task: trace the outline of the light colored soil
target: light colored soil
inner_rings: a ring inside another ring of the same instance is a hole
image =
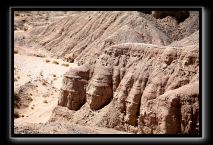
[[[65,62],[59,59],[47,58],[42,58],[33,56],[29,56],[17,54],[15,54],[14,57],[15,77],[19,76],[21,78],[14,82],[15,89],[19,87],[25,83],[31,80],[35,80],[39,78],[42,78],[49,81],[53,80],[53,75],[56,75],[57,80],[54,80],[53,85],[57,88],[59,89],[61,87],[62,81],[62,77],[65,72],[71,67],[75,67],[78,64]],[[63,66],[62,64],[64,63],[69,64],[69,67]],[[51,62],[58,61],[59,63],[58,65]],[[47,63],[46,60],[50,60],[51,61]]]
[[[77,65],[73,63],[73,64],[54,59],[48,58],[43,58],[33,56],[29,56],[17,54],[14,55],[15,78],[19,77],[18,81],[14,81],[14,89],[16,90],[21,86],[30,81],[34,81],[35,80],[40,81],[41,79],[46,80],[54,87],[57,89],[55,90],[51,96],[47,96],[47,98],[42,98],[42,94],[34,93],[33,94],[33,100],[30,104],[28,108],[20,109],[19,112],[25,117],[21,117],[17,119],[14,120],[17,122],[26,122],[33,123],[46,122],[49,118],[52,112],[52,111],[57,104],[58,97],[59,93],[59,90],[62,84],[62,78],[63,74],[71,67],[74,67]],[[42,86],[42,83],[37,83],[39,92],[47,93],[47,92],[46,88]],[[60,65],[63,63],[67,63],[70,67],[62,66]],[[59,65],[51,63],[55,60],[59,62]],[[46,99],[48,103],[43,103],[44,99]],[[51,61],[50,62],[46,62],[47,59]]]
[[[58,123],[53,122],[49,123],[41,123],[37,124],[33,123],[27,123],[15,124],[15,129],[14,127],[15,134],[132,134],[130,133],[125,132],[114,130],[115,129],[97,127],[93,126],[84,126],[76,124],[70,123],[66,123],[56,122]]]
[[[36,91],[27,92],[28,94],[32,94],[32,101],[27,108],[19,109],[18,110],[20,117],[14,120],[15,129],[15,133],[22,134],[44,134],[48,133],[55,134],[128,134],[130,133],[114,130],[114,129],[98,127],[93,125],[89,126],[78,125],[74,123],[69,123],[66,121],[59,121],[62,123],[56,122],[48,122],[52,114],[52,112],[57,105],[59,95],[60,91],[59,92],[62,82],[63,74],[71,67],[76,67],[78,64],[65,62],[63,60],[43,57],[45,58],[31,56],[27,56],[25,52],[24,54],[15,54],[14,56],[15,78],[20,77],[14,82],[15,90],[17,90],[26,83],[30,81],[33,84],[37,86]],[[47,81],[47,85],[43,86],[42,83],[43,80]],[[69,68],[60,64],[64,64],[62,63],[69,64]],[[60,62],[58,64],[51,63],[54,61]],[[46,60],[51,60],[47,63]],[[56,74],[56,77],[52,76]],[[48,102],[44,102],[45,99]],[[58,78],[55,80],[53,79]]]

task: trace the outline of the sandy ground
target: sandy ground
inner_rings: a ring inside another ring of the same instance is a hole
[[[21,85],[22,85],[28,81],[30,80],[34,80],[42,77],[44,79],[49,80],[53,80],[53,75],[56,75],[57,80],[56,81],[55,79],[53,84],[56,88],[60,88],[62,83],[62,77],[65,72],[71,67],[74,67],[78,65],[74,63],[63,62],[65,61],[58,59],[47,58],[43,58],[32,56],[28,56],[16,54],[14,55],[14,59],[15,77],[18,76],[19,76],[20,79],[16,82],[14,84],[15,89]],[[63,66],[61,65],[64,64],[69,64],[69,67]],[[56,61],[60,63],[58,64],[54,64],[53,61]],[[47,63],[46,60],[50,60],[51,61]]]
[[[42,94],[38,94],[38,96],[33,96],[33,100],[30,104],[28,108],[22,109],[20,111],[23,116],[25,117],[21,117],[17,119],[15,119],[15,122],[20,122],[39,123],[46,122],[49,118],[55,106],[57,106],[57,102],[59,93],[59,90],[62,84],[62,77],[65,72],[71,67],[75,67],[77,65],[73,63],[73,64],[54,59],[48,58],[43,58],[32,56],[28,56],[16,54],[14,56],[15,78],[18,80],[14,82],[14,88],[15,90],[19,88],[21,86],[30,81],[43,79],[48,81],[52,85],[55,90],[52,94],[52,95],[45,98],[46,99],[48,103],[44,103],[43,101]],[[38,83],[38,87],[40,93],[41,92],[47,93],[47,90]],[[63,66],[60,64],[69,64],[69,67]],[[59,64],[55,64],[51,62],[55,61],[59,62]],[[47,64],[46,60],[51,60]]]
[[[35,89],[39,91],[31,91],[33,99],[28,108],[20,109],[19,110],[21,117],[14,120],[15,129],[15,133],[22,134],[43,134],[47,133],[56,134],[128,134],[130,133],[115,130],[113,129],[94,126],[84,126],[72,123],[62,122],[50,122],[48,121],[52,114],[53,109],[57,106],[58,97],[59,97],[60,88],[62,84],[62,78],[64,73],[69,69],[78,65],[77,64],[65,62],[63,60],[50,58],[42,57],[29,56],[21,54],[14,54],[14,78],[18,80],[14,82],[14,90],[18,89],[26,83],[31,81],[33,84],[39,86]],[[44,87],[41,80],[44,80],[48,82]],[[69,64],[69,67],[60,65],[62,64]],[[51,63],[56,60],[59,64]],[[44,103],[44,100],[47,100],[48,103]],[[46,60],[51,60],[47,63]],[[56,75],[55,77],[52,75]],[[46,96],[44,99],[44,95]]]
[[[47,123],[27,123],[15,124],[18,126],[15,126],[15,134],[132,134],[130,133],[129,133],[112,129],[108,128],[95,127],[78,125],[78,124],[69,123],[53,122]]]

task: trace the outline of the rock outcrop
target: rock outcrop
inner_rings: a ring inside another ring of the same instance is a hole
[[[112,69],[113,68],[104,66],[98,65],[100,66],[96,66],[94,70],[94,74],[90,81],[90,82],[87,88],[87,100],[90,105],[90,108],[93,110],[101,109],[103,107],[108,104],[111,100],[113,96],[112,79]]]
[[[164,94],[159,96],[155,99],[147,101],[143,106],[140,111],[139,124],[139,128],[141,128],[142,133],[149,134],[151,133],[156,134],[176,134],[180,133],[197,134],[199,129],[198,127],[199,121],[198,115],[199,113],[198,102],[199,104],[199,84],[200,83],[196,82],[195,83],[189,84],[174,90],[169,91]]]
[[[197,45],[191,45],[183,47],[161,46],[139,43],[127,43],[125,44],[114,45],[106,49],[99,57],[91,67],[94,66],[86,91],[86,98],[91,110],[100,110],[111,101],[114,105],[110,106],[111,110],[118,109],[121,115],[116,118],[106,117],[98,123],[113,128],[118,124],[123,126],[121,130],[138,133],[149,134],[159,134],[198,133],[199,115],[199,68],[199,51]],[[115,123],[107,124],[103,123],[108,119],[112,122],[121,122],[114,124]]]
[[[65,74],[64,73],[63,85],[61,89],[61,95],[59,99],[58,104],[62,106],[66,106],[70,109],[73,110],[77,110],[85,103],[86,99],[86,87],[88,82],[89,76],[89,70],[90,70],[89,66],[85,65],[84,66],[80,66],[73,69],[73,68]]]

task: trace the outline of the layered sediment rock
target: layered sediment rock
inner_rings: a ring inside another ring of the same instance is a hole
[[[95,115],[99,119],[95,123],[101,126],[123,130],[130,132],[148,134],[189,134],[191,133],[198,134],[199,132],[199,54],[198,31],[186,38],[179,41],[174,42],[167,46],[158,38],[160,35],[149,37],[148,33],[141,35],[135,30],[128,26],[124,26],[105,39],[105,45],[91,57],[89,47],[83,53],[78,56],[77,60],[83,59],[82,63],[87,60],[90,65],[87,75],[86,83],[82,85],[76,85],[80,91],[77,95],[72,95],[74,100],[81,95],[88,105],[91,112],[99,111],[101,115]],[[123,36],[119,33],[129,34],[134,35],[134,43],[123,40],[126,38],[130,40],[130,36]],[[63,90],[78,90],[71,87]],[[73,84],[77,81],[70,79],[70,83]],[[62,99],[66,105],[69,100]],[[196,42],[190,42],[187,40],[193,40]],[[75,110],[81,109],[78,106]],[[83,95],[79,93],[84,91]],[[67,85],[65,80],[64,86]],[[71,68],[70,72],[74,71]]]
[[[65,106],[72,110],[77,110],[85,103],[86,99],[86,87],[88,82],[89,76],[89,70],[90,70],[89,66],[85,65],[84,66],[80,66],[73,69],[73,68],[69,70],[65,75],[64,73],[63,85],[61,89],[61,95],[58,102],[58,105]]]
[[[155,99],[149,101],[141,107],[139,120],[139,128],[141,129],[142,133],[148,134],[152,133],[157,134],[175,134],[182,133],[197,134],[199,129],[198,127],[199,121],[199,111],[198,107],[199,97],[199,84],[200,83],[196,82],[191,84],[183,86],[178,89],[172,90],[160,96],[159,96]]]
[[[186,11],[182,12],[175,12],[177,11],[169,12],[163,12],[155,11],[154,14],[145,14],[141,15],[141,12],[133,11],[88,11],[86,12],[81,12],[73,14],[71,13],[64,18],[58,21],[53,22],[46,27],[39,27],[35,29],[30,29],[29,32],[30,36],[42,47],[47,50],[51,52],[51,54],[55,56],[64,58],[66,60],[71,62],[75,60],[79,61],[82,64],[89,61],[93,58],[97,58],[102,52],[102,50],[113,45],[124,43],[141,43],[161,45],[168,45],[175,40],[179,40],[186,36],[188,36],[192,33],[198,30],[199,22],[197,18],[198,13],[193,14],[193,12]],[[169,17],[172,17],[168,20],[166,20],[166,24],[160,21]],[[154,18],[153,16],[157,15],[158,17]],[[163,18],[161,19],[155,19],[157,18]],[[186,20],[182,22],[182,20]],[[181,22],[180,24],[177,23]]]
[[[115,45],[106,49],[93,65],[94,67],[89,83],[86,90],[86,100],[92,110],[100,110],[112,100],[114,102],[111,108],[118,109],[121,115],[118,119],[107,117],[113,122],[120,120],[124,130],[131,132],[135,132],[149,134],[157,134],[198,133],[199,115],[199,82],[198,84],[199,76],[199,53],[198,46],[194,45],[185,47],[160,47],[155,45],[136,43],[128,43],[126,44]],[[115,124],[111,126],[109,124],[105,126],[111,127],[115,127]]]
[[[109,103],[112,98],[113,94],[112,81],[112,69],[113,68],[109,67],[99,65],[97,66],[96,66],[94,71],[94,75],[91,79],[89,84],[87,88],[87,100],[90,105],[90,107],[93,111],[94,110],[100,109]]]

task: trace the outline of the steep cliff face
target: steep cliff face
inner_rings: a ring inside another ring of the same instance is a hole
[[[84,66],[80,66],[73,69],[69,69],[71,70],[64,74],[63,85],[61,89],[61,97],[59,98],[58,105],[65,106],[72,110],[78,110],[83,104],[86,100],[86,88],[85,88],[88,82],[89,76],[89,66],[85,65]]]
[[[110,102],[113,96],[112,79],[112,68],[110,67],[104,67],[100,65],[99,66],[95,66],[95,69],[93,73],[94,74],[90,81],[90,82],[87,88],[87,95],[88,103],[90,104],[90,108],[93,110],[97,110],[100,109],[106,105]]]
[[[199,117],[198,119],[199,110],[198,106],[199,100],[199,84],[200,83],[196,82],[184,86],[174,90],[168,91],[162,95],[158,96],[156,99],[150,100],[144,103],[140,110],[139,123],[139,128],[141,128],[141,132],[147,134],[151,133],[158,134],[176,134],[180,133],[197,134],[199,131]]]
[[[157,134],[162,134],[193,133],[197,133],[199,129],[198,127],[199,121],[199,52],[198,45],[191,45],[183,47],[161,46],[139,43],[127,43],[125,44],[114,45],[106,49],[91,66],[95,66],[93,70],[86,89],[86,96],[91,110],[100,110],[111,101],[111,105],[110,109],[115,110],[114,114],[121,114],[114,118],[113,118],[108,115],[98,123],[105,126],[119,129],[118,126],[122,126],[122,130],[148,134],[152,133]],[[107,124],[101,123],[108,119],[115,123]]]

